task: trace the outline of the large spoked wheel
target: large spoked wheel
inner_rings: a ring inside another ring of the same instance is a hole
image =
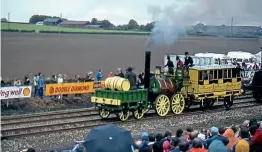
[[[178,114],[182,113],[185,107],[185,101],[184,97],[180,94],[176,94],[172,96],[171,99],[171,108],[173,113]]]
[[[118,117],[121,121],[125,121],[128,120],[129,116],[129,111],[125,110],[127,111],[122,111],[118,113]]]
[[[157,113],[159,116],[163,116],[167,115],[170,109],[170,102],[168,96],[164,95],[160,95],[156,98],[155,103],[155,109]]]
[[[144,115],[143,110],[142,109],[138,109],[134,111],[133,110],[133,115],[135,119],[141,119]]]
[[[110,113],[108,110],[103,109],[99,109],[99,116],[103,119],[105,119],[109,117]]]
[[[225,97],[224,100],[224,105],[226,109],[230,109],[232,107],[233,103],[233,98],[232,96],[230,100],[230,97]]]

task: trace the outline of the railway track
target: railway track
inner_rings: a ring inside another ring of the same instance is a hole
[[[115,118],[108,119],[102,121],[100,117],[99,117],[95,114],[90,115],[86,114],[86,115],[78,116],[78,120],[74,120],[75,116],[71,116],[73,117],[68,116],[64,119],[63,120],[71,118],[72,120],[66,122],[60,121],[62,122],[57,123],[57,118],[53,119],[49,119],[50,123],[40,125],[36,123],[42,123],[41,119],[34,120],[36,121],[31,121],[31,126],[29,121],[26,122],[28,123],[22,122],[16,122],[12,121],[8,124],[9,123],[4,122],[1,131],[2,137],[8,138],[14,138],[32,135],[44,134],[49,133],[53,133],[61,131],[65,131],[79,129],[83,129],[91,128],[108,123],[113,123],[117,124],[122,123],[128,123],[133,122],[133,121],[132,117],[130,120],[123,122]],[[233,109],[250,107],[259,105],[252,102],[254,100],[250,100],[250,98],[246,98],[244,99],[249,99],[249,101],[246,101],[236,102],[234,107],[233,108]],[[199,113],[204,113],[202,112],[204,111],[198,108],[192,108],[188,110],[189,111],[180,115],[193,115]],[[160,117],[155,115],[157,114],[154,114],[150,113],[145,115],[145,117],[137,121],[144,121],[152,119],[156,119]],[[212,108],[213,109],[208,110],[204,110],[206,112],[214,112],[221,111],[221,107],[225,107],[222,105],[217,105]],[[165,117],[161,117],[162,118],[166,118],[176,115],[174,114],[169,114],[169,115]],[[16,127],[22,124],[27,124],[27,126],[20,127]],[[47,118],[45,118],[45,121],[47,121]]]
[[[44,121],[47,120],[51,119],[50,118],[59,120],[71,118],[76,118],[80,116],[78,115],[86,116],[90,116],[99,114],[95,108],[80,108],[82,109],[66,110],[62,110],[58,111],[41,113],[31,114],[20,115],[10,116],[5,116],[1,117],[2,123],[2,128],[3,126],[4,125],[15,124],[19,122],[20,123],[30,123],[34,121],[40,120],[40,119]],[[249,92],[246,92],[245,95],[240,96],[235,98],[235,100],[241,100],[243,99],[252,98],[252,94],[249,90]]]

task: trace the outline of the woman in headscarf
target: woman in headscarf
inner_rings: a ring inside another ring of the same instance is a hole
[[[227,129],[223,135],[224,137],[228,138],[229,142],[227,145],[227,147],[231,150],[232,150],[234,145],[237,144],[238,140],[235,136],[235,135],[234,131],[230,128],[228,129]]]

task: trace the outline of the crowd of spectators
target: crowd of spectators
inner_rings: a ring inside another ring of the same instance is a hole
[[[184,130],[178,128],[174,136],[172,132],[167,131],[163,134],[155,134],[144,132],[140,133],[140,137],[138,140],[134,140],[134,152],[262,152],[262,122],[258,123],[256,119],[249,120],[244,121],[244,123],[238,126],[224,127],[219,128],[214,126],[208,129],[196,130],[190,127],[189,127]],[[73,152],[87,151],[89,150],[81,150],[74,148]],[[32,147],[29,151],[33,152]]]
[[[218,128],[216,127],[212,127],[206,130],[204,129],[200,131],[196,130],[192,128],[187,128],[185,131],[181,129],[177,129],[175,136],[172,136],[172,133],[168,131],[163,135],[161,134],[149,134],[145,132],[141,133],[141,140],[137,141],[135,145],[139,152],[208,152],[262,152],[262,123],[258,124],[256,119],[249,120],[251,121],[246,120],[243,124],[238,127],[234,126],[225,128],[223,127]]]

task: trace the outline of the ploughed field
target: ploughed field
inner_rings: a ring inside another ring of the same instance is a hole
[[[95,72],[101,68],[106,76],[109,71],[115,72],[118,67],[124,69],[130,66],[134,67],[137,73],[144,70],[144,53],[147,36],[137,35],[97,35],[75,34],[48,34],[5,32],[2,32],[1,42],[2,46],[1,51],[1,67],[2,77],[7,78],[22,77],[26,74],[36,73],[41,72],[46,75],[51,76],[51,74],[63,73],[73,77],[76,74],[80,74],[83,76],[86,72],[91,71]],[[190,36],[178,40],[172,45],[153,46],[152,51],[151,67],[164,64],[164,55],[168,53],[179,54],[183,54],[187,51],[191,54],[202,52],[228,53],[228,51],[241,49],[243,50],[247,50],[252,53],[256,53],[260,51],[259,47],[262,46],[262,39],[250,39],[207,37],[194,37]]]

